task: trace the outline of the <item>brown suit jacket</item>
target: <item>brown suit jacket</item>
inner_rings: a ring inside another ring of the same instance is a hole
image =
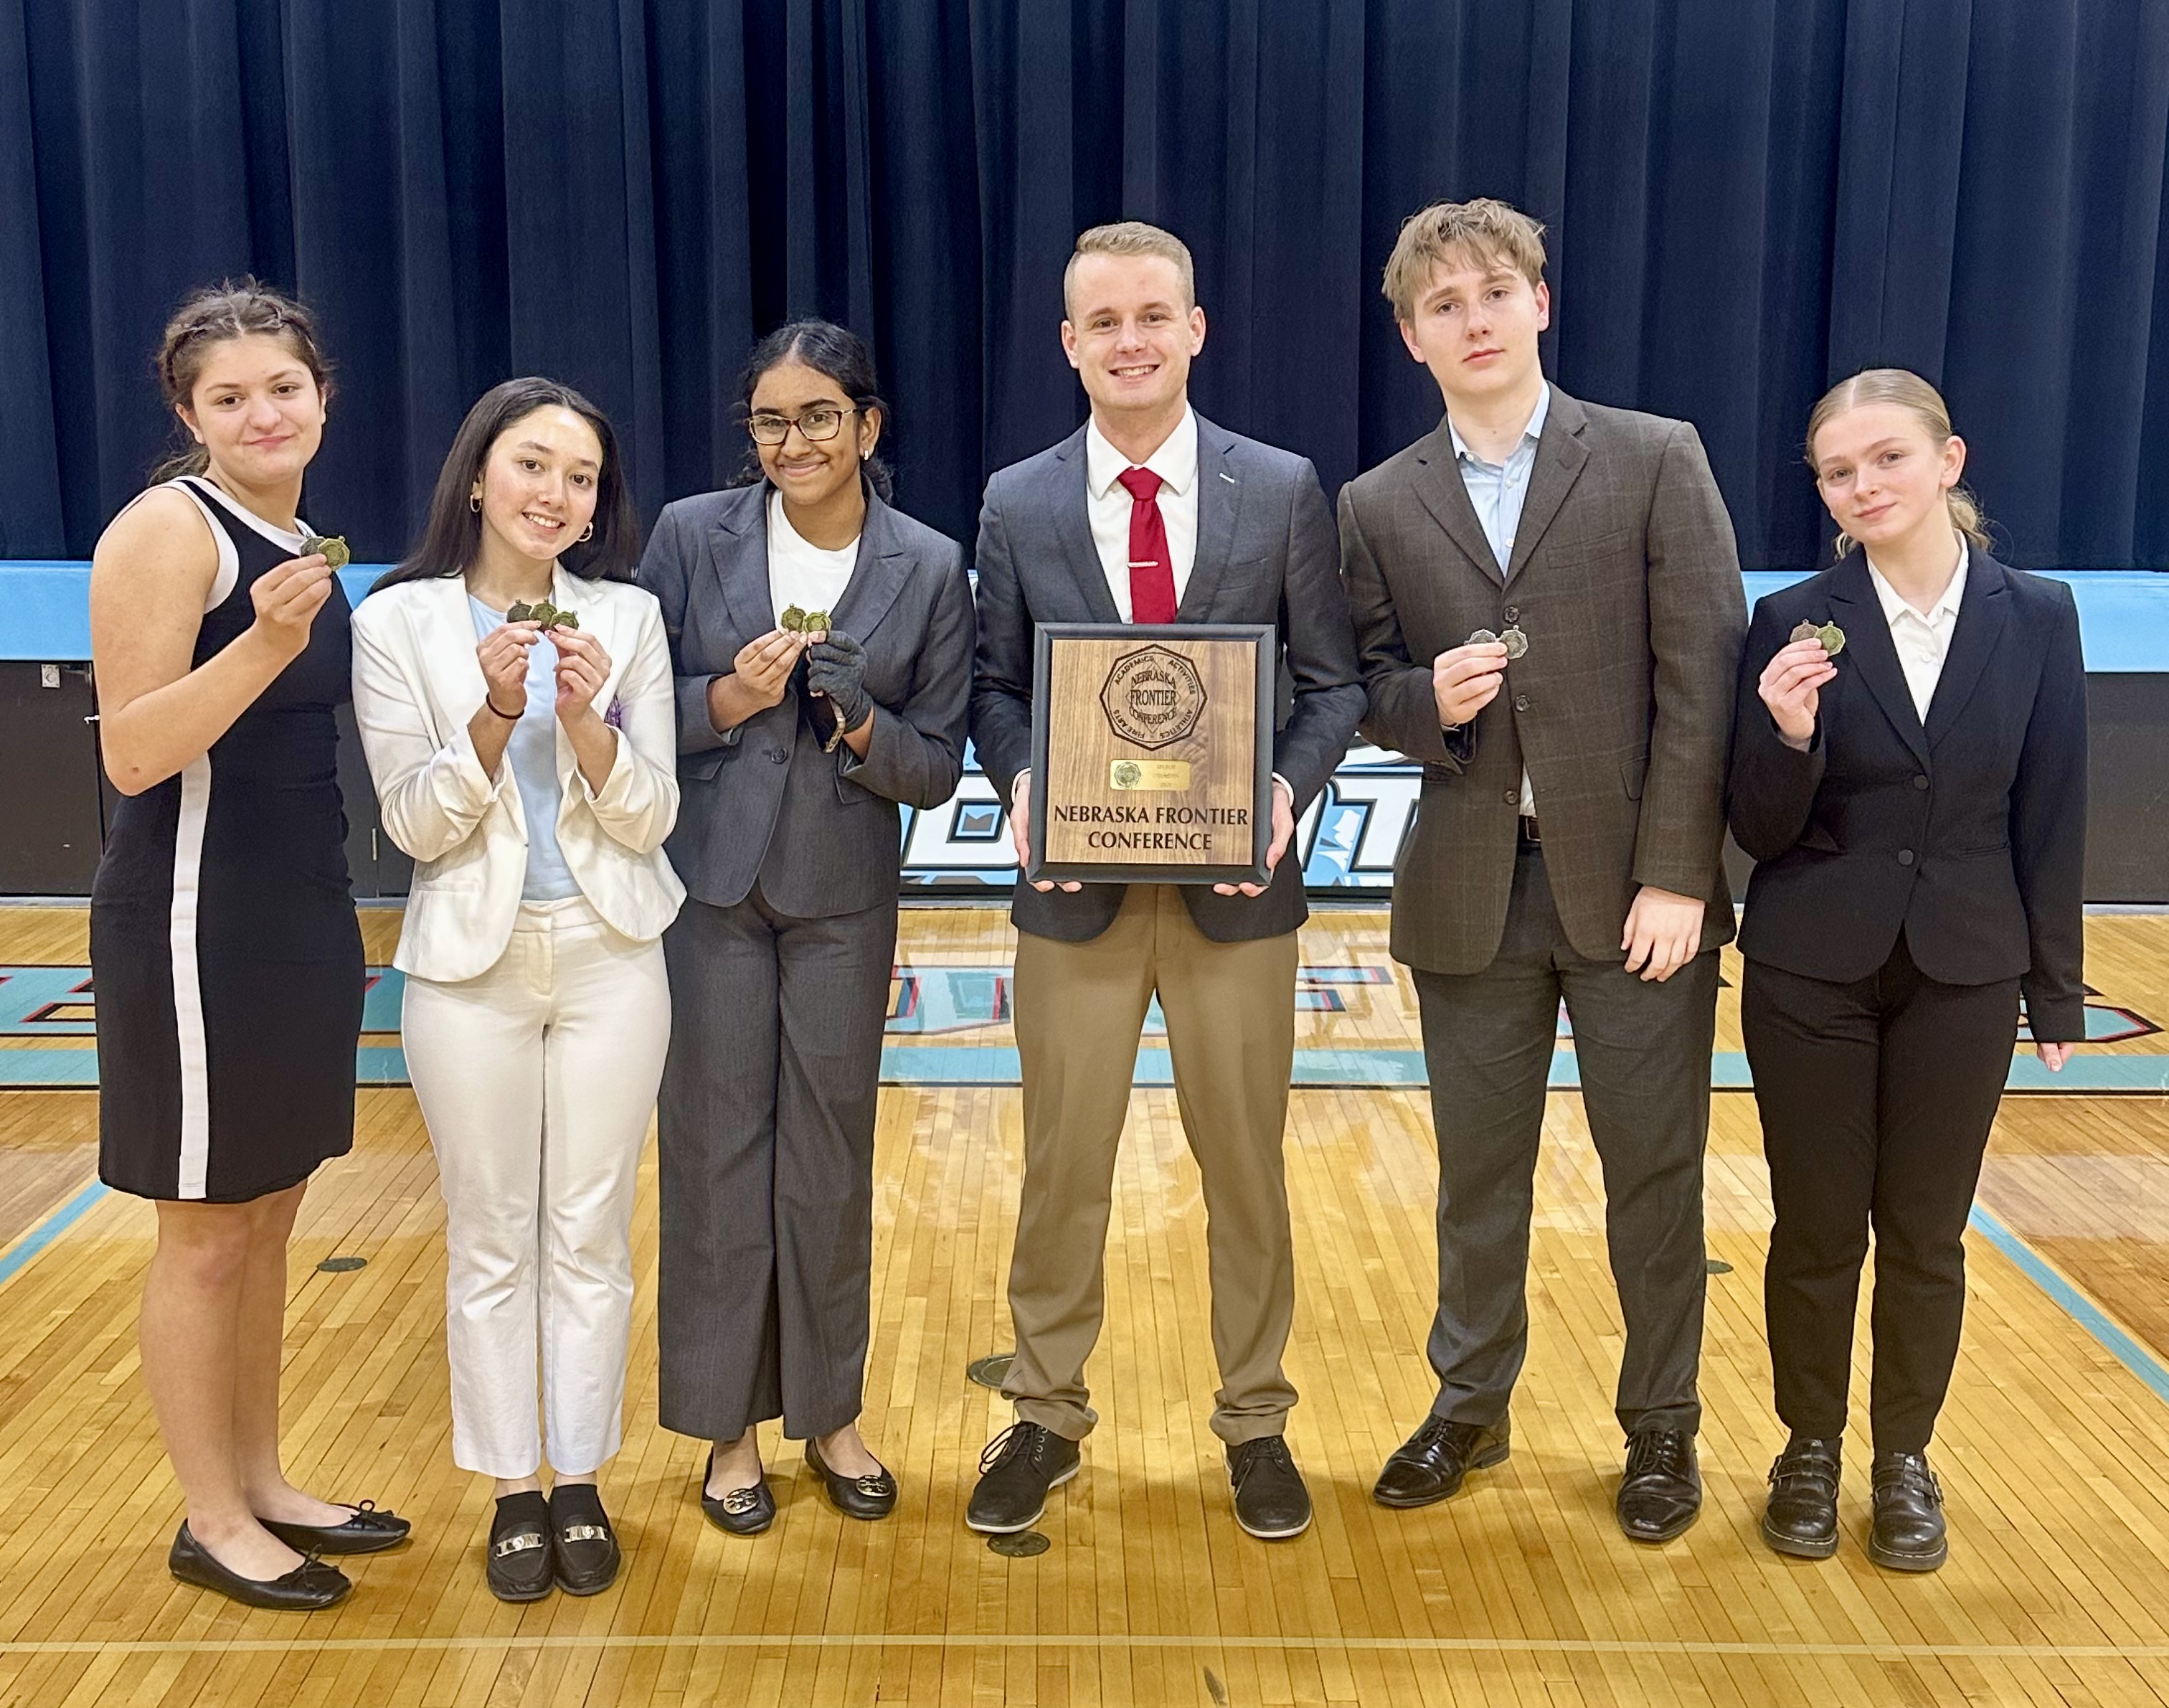
[[[1533,786],[1548,873],[1566,937],[1585,958],[1619,960],[1625,914],[1643,884],[1708,899],[1702,947],[1729,941],[1735,921],[1721,864],[1724,776],[1745,609],[1732,528],[1697,435],[1688,424],[1581,403],[1554,387],[1509,567],[1500,573],[1457,468],[1447,424],[1343,488],[1339,503],[1342,560],[1368,697],[1364,735],[1425,766],[1418,814],[1396,862],[1391,952],[1407,964],[1447,974],[1479,972],[1495,958],[1502,934],[1516,858],[1520,777],[1525,763]],[[1529,642],[1495,700],[1451,739],[1440,729],[1431,661],[1478,630],[1518,623]]]

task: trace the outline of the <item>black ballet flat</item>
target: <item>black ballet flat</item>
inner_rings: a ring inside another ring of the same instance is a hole
[[[314,1526],[258,1519],[264,1529],[300,1552],[339,1556],[367,1554],[399,1545],[408,1539],[412,1527],[408,1521],[391,1512],[377,1508],[373,1502],[365,1501],[352,1508],[350,1517],[338,1525]]]
[[[571,1595],[585,1596],[600,1593],[612,1585],[622,1563],[621,1548],[594,1485],[587,1483],[560,1484],[552,1491],[548,1503],[557,1585]]]
[[[253,1580],[242,1577],[221,1563],[196,1541],[184,1521],[177,1533],[168,1558],[168,1570],[176,1580],[213,1591],[248,1606],[278,1610],[309,1611],[328,1608],[344,1599],[352,1588],[351,1582],[342,1572],[312,1557],[274,1580]]]
[[[719,1497],[709,1496],[707,1489],[713,1466],[713,1452],[711,1449],[703,1471],[701,1486],[701,1504],[708,1521],[730,1535],[749,1537],[761,1534],[771,1527],[777,1515],[777,1507],[765,1476],[753,1486],[729,1491]]]
[[[893,1476],[884,1466],[870,1475],[853,1477],[842,1476],[831,1470],[822,1459],[813,1439],[809,1437],[806,1444],[806,1461],[821,1479],[830,1503],[846,1517],[869,1521],[882,1519],[892,1513],[898,1498],[898,1486]]]

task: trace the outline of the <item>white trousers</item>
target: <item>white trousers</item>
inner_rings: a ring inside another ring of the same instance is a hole
[[[625,938],[579,898],[523,905],[507,951],[487,973],[456,984],[408,979],[402,1011],[404,1054],[437,1158],[448,1223],[447,1326],[456,1465],[504,1480],[536,1476],[543,1461],[544,1436],[538,1424],[537,1364],[550,1463],[561,1476],[590,1475],[619,1451],[633,1289],[630,1232],[638,1164],[667,1049],[671,1009],[661,945]]]

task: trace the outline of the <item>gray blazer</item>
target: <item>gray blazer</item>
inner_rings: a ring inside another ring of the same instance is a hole
[[[877,708],[868,755],[862,761],[845,745],[824,754],[796,676],[781,702],[724,734],[713,729],[707,712],[708,683],[730,670],[738,650],[776,627],[769,588],[766,484],[689,497],[665,507],[643,556],[637,580],[660,600],[677,684],[680,813],[665,850],[692,898],[718,907],[742,902],[757,881],[778,912],[810,919],[855,912],[896,899],[900,870],[901,803],[931,809],[951,797],[961,777],[971,680],[975,616],[960,547],[884,503],[870,491],[854,572],[832,615],[835,626],[866,648],[866,686]]]
[[[1364,703],[1330,512],[1312,465],[1302,457],[1222,430],[1198,416],[1199,522],[1196,559],[1175,617],[1178,622],[1276,625],[1282,675],[1272,768],[1289,782],[1299,815],[1343,758]],[[984,495],[978,547],[979,638],[971,722],[979,761],[1005,800],[1030,758],[1035,627],[1041,622],[1117,623],[1120,619],[1090,527],[1084,427],[1059,445],[994,474]],[[1291,931],[1308,915],[1299,853],[1292,845],[1262,896],[1216,896],[1207,885],[1185,886],[1182,895],[1200,931],[1216,942],[1247,941]],[[1063,941],[1087,941],[1106,931],[1121,906],[1127,886],[1095,883],[1074,894],[1039,892],[1020,881],[1011,913],[1018,929]]]
[[[1580,402],[1554,387],[1510,564],[1502,575],[1461,479],[1447,424],[1344,488],[1339,502],[1342,558],[1369,696],[1366,734],[1425,766],[1418,815],[1396,864],[1390,942],[1397,959],[1438,974],[1473,974],[1490,964],[1501,938],[1516,858],[1521,775],[1525,764],[1534,787],[1548,875],[1567,938],[1585,958],[1623,961],[1620,935],[1636,889],[1644,884],[1707,900],[1702,948],[1729,940],[1734,917],[1721,865],[1725,769],[1746,612],[1731,525],[1695,431],[1688,424]],[[1529,640],[1497,697],[1451,743],[1440,730],[1431,662],[1481,627],[1498,632],[1517,622]]]

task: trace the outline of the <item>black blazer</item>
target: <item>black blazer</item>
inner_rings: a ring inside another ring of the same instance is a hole
[[[2017,572],[1974,549],[1950,649],[1922,727],[1862,554],[1757,602],[1741,666],[1727,808],[1739,845],[1756,859],[1738,944],[1745,958],[1814,979],[1851,982],[1879,969],[1904,931],[1913,961],[1932,979],[1969,986],[2019,977],[2035,1038],[2047,1043],[2083,1040],[2082,916],[2087,753],[2084,671],[2076,603],[2065,584]],[[1805,754],[1785,745],[1756,689],[1761,671],[1799,621],[1837,622],[1847,638],[1836,679],[1821,690],[1815,736]]]
[[[766,504],[770,486],[755,486],[688,497],[665,506],[642,561],[637,580],[660,600],[677,682],[680,809],[665,851],[693,898],[721,907],[743,901],[756,881],[777,911],[807,919],[831,916],[896,901],[902,841],[898,803],[931,809],[952,795],[961,777],[973,648],[973,607],[959,546],[888,505],[871,492],[853,573],[832,614],[835,625],[866,648],[866,686],[877,708],[868,755],[862,761],[845,745],[827,754],[802,702],[802,670],[779,702],[727,733],[716,732],[706,712],[708,682],[730,670],[739,649],[776,627],[769,585]]]
[[[1179,622],[1276,625],[1282,690],[1271,767],[1290,783],[1298,817],[1343,758],[1365,704],[1333,522],[1313,467],[1306,459],[1220,429],[1198,416],[1199,530],[1193,568],[1176,613]],[[1058,445],[994,474],[984,495],[978,545],[978,647],[971,713],[972,736],[983,770],[1006,802],[1017,772],[1029,766],[1036,624],[1045,622],[1117,623],[1120,619],[1090,527],[1084,427]],[[1218,942],[1259,939],[1292,931],[1308,916],[1299,851],[1291,844],[1261,896],[1218,896],[1206,884],[1185,885],[1182,896],[1200,932]],[[1087,942],[1111,926],[1127,893],[1123,883],[1092,883],[1074,893],[1037,891],[1019,878],[1011,913],[1017,929],[1060,941]]]

